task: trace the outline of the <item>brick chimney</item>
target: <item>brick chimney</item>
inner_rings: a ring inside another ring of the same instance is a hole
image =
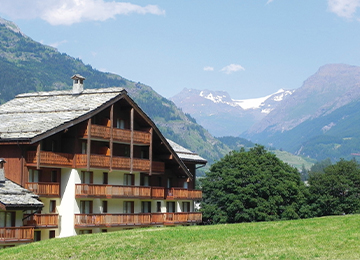
[[[5,159],[4,158],[0,158],[0,183],[5,183],[5,176],[4,163],[6,163]]]
[[[83,83],[85,79],[84,77],[79,74],[76,74],[72,76],[71,79],[73,79],[73,86],[72,93],[75,94],[81,94],[83,92],[84,88]]]

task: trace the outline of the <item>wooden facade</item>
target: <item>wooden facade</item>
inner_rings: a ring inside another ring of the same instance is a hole
[[[40,196],[44,206],[41,212],[24,213],[23,226],[0,229],[0,244],[14,240],[29,242],[34,240],[80,234],[83,228],[96,230],[100,227],[117,228],[158,225],[187,225],[201,222],[201,213],[195,211],[194,202],[202,199],[201,190],[195,190],[196,162],[180,158],[147,115],[130,99],[124,91],[91,90],[87,101],[102,95],[114,95],[108,100],[104,100],[101,105],[76,116],[70,120],[58,123],[58,126],[50,128],[40,134],[26,135],[26,129],[21,130],[18,137],[0,138],[0,156],[6,160],[5,173],[7,178]],[[73,96],[69,94],[62,94],[78,103],[82,93]],[[48,117],[54,116],[45,112],[41,116]],[[47,104],[49,112],[52,108],[51,104]],[[35,94],[29,98],[38,98]],[[52,96],[45,93],[43,97]],[[40,102],[31,103],[36,106]]]

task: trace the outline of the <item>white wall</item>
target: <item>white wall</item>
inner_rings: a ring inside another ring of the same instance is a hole
[[[60,232],[59,237],[64,237],[76,235],[74,224],[74,214],[79,213],[80,211],[75,199],[75,184],[81,183],[80,178],[79,172],[75,169],[62,169],[61,176],[61,202],[58,208],[59,213],[60,227]]]

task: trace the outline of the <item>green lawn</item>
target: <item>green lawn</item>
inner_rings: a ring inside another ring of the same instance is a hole
[[[186,227],[146,228],[108,233],[104,233],[48,240],[8,249],[0,250],[0,259],[147,259],[360,259],[360,215],[349,215],[347,216],[339,216],[290,221],[268,222]]]

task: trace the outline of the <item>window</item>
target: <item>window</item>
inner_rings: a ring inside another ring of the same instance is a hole
[[[50,200],[49,211],[51,213],[56,213],[56,201],[54,200]]]
[[[160,213],[161,211],[161,203],[159,200],[157,203],[157,212]]]
[[[29,170],[29,178],[28,182],[33,182],[31,183],[38,182],[39,182],[39,172],[38,170],[30,169]]]
[[[130,146],[124,146],[124,157],[130,157]]]
[[[79,233],[80,235],[85,234],[92,234],[92,230],[79,230]]]
[[[166,205],[166,209],[168,213],[174,213],[175,211],[175,202],[167,202]]]
[[[102,213],[107,213],[108,211],[108,201],[102,201]]]
[[[134,185],[134,175],[132,174],[124,174],[124,185]]]
[[[81,152],[82,154],[86,154],[87,152],[87,141],[86,143],[85,141],[80,144],[82,145],[81,148],[82,149]]]
[[[37,241],[41,241],[41,231],[34,231],[34,241],[36,242]]]
[[[101,232],[106,233],[107,231],[107,229],[102,229]]]
[[[119,129],[125,129],[125,121],[123,119],[117,118],[116,123],[116,127]]]
[[[108,184],[108,172],[103,172],[103,184]]]
[[[182,212],[190,212],[190,202],[183,202],[182,205]]]
[[[124,201],[124,213],[125,213],[129,214],[134,213],[134,202],[132,201]]]
[[[142,201],[141,206],[141,212],[144,213],[151,213],[151,202],[149,201]]]
[[[80,213],[83,214],[90,214],[92,213],[93,205],[92,201],[80,201]]]
[[[172,186],[172,178],[168,178],[167,181],[167,188],[171,188]]]
[[[140,186],[150,186],[149,183],[149,178],[150,176],[146,174],[141,174],[140,178],[141,176],[140,182]]]
[[[93,183],[93,172],[83,171],[81,173],[81,183],[84,184],[89,184]]]
[[[0,227],[14,227],[15,225],[15,212],[6,212],[2,211],[1,213],[0,211]]]
[[[58,175],[56,170],[52,170],[54,171],[51,171],[51,182],[57,182],[57,175]]]
[[[49,233],[49,239],[55,238],[55,230],[50,230]]]
[[[188,189],[188,182],[184,181],[183,186],[184,189]]]

